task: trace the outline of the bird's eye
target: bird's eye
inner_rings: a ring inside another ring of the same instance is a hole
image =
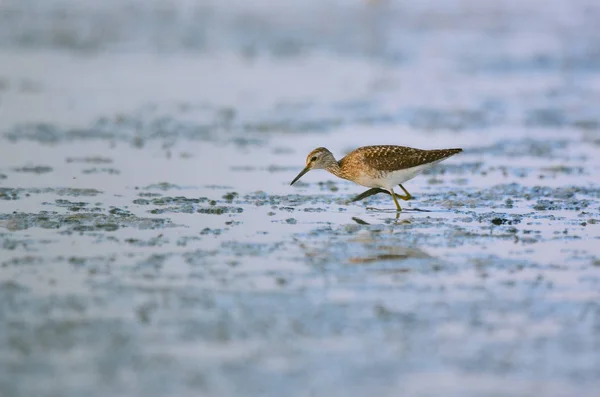
[[[312,162],[317,160],[317,156],[313,156],[310,160]]]

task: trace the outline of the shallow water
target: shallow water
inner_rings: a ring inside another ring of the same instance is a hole
[[[49,395],[246,396],[372,396],[460,396],[595,396],[600,382],[600,117],[596,104],[600,95],[599,7],[593,1],[519,2],[444,1],[439,3],[361,2],[189,2],[93,1],[12,1],[0,4],[0,334],[1,396]],[[347,201],[366,189],[318,170],[289,187],[311,149],[325,145],[338,157],[360,145],[397,144],[424,148],[463,147],[465,151],[404,185],[414,195],[397,218],[390,196],[378,195],[356,204]]]

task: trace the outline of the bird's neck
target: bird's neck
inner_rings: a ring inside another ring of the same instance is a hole
[[[336,176],[345,179],[343,175],[342,170],[338,162],[337,161],[333,161],[326,169],[327,171]]]

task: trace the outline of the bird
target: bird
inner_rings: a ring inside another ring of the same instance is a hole
[[[402,184],[438,163],[464,150],[460,148],[427,150],[395,145],[376,145],[359,147],[346,155],[341,160],[337,161],[332,153],[326,147],[319,147],[311,151],[306,158],[306,167],[290,182],[291,186],[310,170],[317,169],[324,169],[337,177],[351,181],[370,189],[355,197],[350,202],[358,201],[379,193],[386,193],[391,195],[398,212],[402,210],[397,199],[409,200],[414,197],[406,190]],[[396,194],[393,190],[398,185],[406,194],[402,195]]]

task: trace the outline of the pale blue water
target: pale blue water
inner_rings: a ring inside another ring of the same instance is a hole
[[[5,0],[0,5],[0,364],[0,396],[530,396],[595,396],[600,385],[600,183],[600,114],[596,105],[600,96],[600,7],[593,1],[439,1],[435,2],[357,1],[76,1]],[[355,147],[372,144],[397,144],[425,148],[463,147],[465,151],[404,185],[416,199],[402,204],[406,210],[396,219],[390,197],[376,196],[363,203],[345,203],[364,189],[316,170],[290,188],[310,149],[326,145],[338,158]]]

